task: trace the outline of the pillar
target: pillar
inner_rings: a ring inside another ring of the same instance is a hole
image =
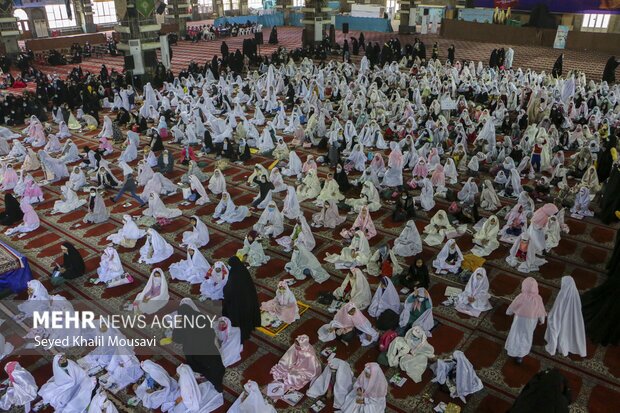
[[[18,44],[18,40],[20,36],[17,24],[17,20],[13,15],[13,1],[8,2],[2,2],[1,7],[5,7],[4,9],[0,9],[0,40],[5,54],[10,55],[17,55],[20,51]]]
[[[290,22],[290,16],[292,4],[292,0],[276,0],[276,4],[275,7],[277,11],[283,13],[284,25],[288,25]]]
[[[239,0],[239,15],[241,16],[245,16],[249,15],[249,9],[248,0]]]
[[[179,29],[180,37],[184,37],[186,33],[187,22],[192,16],[190,12],[191,5],[189,0],[171,0],[168,2],[169,12],[168,16],[172,17],[178,25]]]
[[[329,8],[327,7],[323,7],[321,0],[309,0],[301,10],[303,14],[304,33],[302,41],[302,44],[320,43],[322,40],[323,26],[331,23],[331,19],[328,14]]]
[[[224,15],[224,1],[231,1],[229,0],[214,0],[213,5],[214,9],[214,13],[215,11],[217,17],[223,17]]]
[[[400,24],[398,30],[399,34],[410,34],[416,32],[415,20],[415,16],[416,10],[415,3],[412,8],[412,4],[413,0],[400,0]]]
[[[118,50],[124,53],[125,56],[132,56],[134,64],[133,74],[141,76],[147,81],[153,76],[157,63],[156,50],[160,48],[160,42],[158,33],[160,29],[160,25],[155,21],[154,0],[115,0],[116,9],[119,20],[119,25],[114,28],[119,33],[120,39],[118,46]]]
[[[74,0],[74,8],[77,16],[76,17],[81,25],[82,29],[84,33],[96,33],[96,26],[93,19],[93,6],[90,0]]]

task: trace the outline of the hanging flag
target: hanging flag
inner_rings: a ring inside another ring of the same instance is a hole
[[[137,10],[142,16],[147,17],[151,15],[153,11],[155,6],[154,4],[154,0],[137,0],[136,3],[136,8]]]

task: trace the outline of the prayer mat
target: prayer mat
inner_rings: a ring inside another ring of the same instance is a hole
[[[257,330],[263,333],[268,336],[272,337],[276,336],[286,329],[290,324],[284,323],[283,322],[275,327],[271,325],[264,327],[259,327]],[[310,306],[300,301],[297,301],[299,309],[299,315],[302,316],[310,307]]]
[[[4,273],[18,269],[22,267],[22,262],[19,256],[18,256],[5,245],[2,243],[0,243],[0,274],[4,274]]]

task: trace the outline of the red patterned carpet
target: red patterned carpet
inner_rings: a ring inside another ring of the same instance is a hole
[[[512,320],[504,312],[517,293],[524,275],[507,266],[504,261],[509,249],[503,244],[485,263],[491,287],[493,309],[478,318],[472,318],[440,305],[446,286],[463,286],[451,278],[433,275],[430,290],[433,299],[435,317],[440,323],[429,340],[439,357],[460,348],[469,358],[486,387],[481,392],[469,397],[466,405],[458,401],[465,412],[483,412],[496,413],[505,411],[531,376],[542,368],[557,367],[569,379],[576,411],[603,413],[620,411],[620,350],[616,347],[601,347],[588,343],[587,358],[549,356],[544,349],[544,326],[537,327],[533,350],[519,366],[506,356],[503,347]],[[106,223],[73,226],[81,221],[86,211],[81,210],[65,215],[49,215],[54,201],[59,199],[60,182],[44,188],[46,201],[36,207],[42,222],[41,227],[23,238],[0,236],[2,240],[28,255],[35,276],[52,291],[68,298],[89,299],[88,305],[103,311],[110,308],[118,310],[126,300],[134,297],[143,288],[150,273],[150,266],[136,263],[142,241],[132,249],[118,248],[123,264],[136,280],[134,284],[109,290],[90,284],[87,280],[94,275],[107,236],[120,228],[122,214],[140,215],[141,211],[135,204],[126,210],[120,201],[114,205],[105,197],[113,215]],[[332,318],[325,307],[315,301],[319,292],[334,289],[346,275],[329,265],[330,280],[320,286],[308,280],[296,283],[293,288],[298,299],[312,306],[298,321],[274,338],[256,332],[245,346],[243,361],[227,370],[225,382],[226,407],[240,394],[244,381],[252,378],[262,386],[270,382],[269,370],[300,333],[308,334],[318,350],[326,346],[317,341],[317,328]],[[555,300],[562,275],[572,275],[581,291],[602,283],[604,264],[611,252],[615,230],[593,219],[580,221],[569,218],[570,234],[563,235],[561,243],[547,258],[549,262],[533,275],[539,282],[540,291],[548,310]],[[180,207],[184,214],[160,232],[175,248],[175,254],[160,266],[164,269],[185,256],[185,251],[178,247],[182,231],[189,229],[189,215],[202,215],[211,232],[211,242],[201,251],[210,262],[227,259],[241,246],[243,238],[258,216],[254,215],[243,222],[231,225],[216,225],[210,218],[216,204],[212,196],[212,203],[201,207]],[[455,401],[431,382],[432,373],[427,369],[420,384],[409,380],[402,388],[390,387],[387,412],[430,412],[439,401]],[[53,291],[49,282],[50,265],[60,256],[60,244],[66,240],[74,243],[85,259],[88,274]],[[273,241],[266,250],[272,258],[268,264],[252,272],[261,298],[273,297],[278,280],[291,277],[282,269],[291,257]],[[268,166],[273,160],[256,155],[245,165],[229,165],[224,173],[236,204],[248,204],[256,191],[244,182],[256,162]],[[193,57],[203,62],[219,49],[219,43],[202,43],[197,46],[182,41],[175,49],[175,71]],[[391,208],[387,206],[372,214],[379,234],[371,240],[371,248],[393,240],[403,228],[390,220]],[[365,362],[377,360],[378,348],[362,348],[357,343],[347,347],[337,344],[337,357],[349,360],[357,375]],[[41,353],[41,357],[21,356],[19,362],[33,373],[41,386],[51,374],[50,355]],[[319,259],[341,248],[340,238],[334,230],[315,230],[317,245],[314,251]],[[198,297],[198,291],[185,283],[169,282],[171,297]],[[448,207],[445,202],[438,201],[434,211],[419,213],[416,223],[420,231],[438,209]],[[307,412],[312,402],[305,397],[296,408],[288,408],[282,401],[277,404],[278,411]],[[172,375],[181,359],[175,356],[155,357]],[[79,147],[95,144],[96,133],[84,133],[73,137]],[[279,32],[283,43],[298,38],[299,29],[283,28]],[[121,406],[132,395],[121,392],[115,401],[120,411],[142,411]],[[428,262],[437,255],[438,249],[424,245],[423,255]],[[472,245],[470,235],[457,239],[461,249],[466,252]],[[181,203],[181,195],[175,195],[164,199],[169,206]],[[307,219],[318,209],[305,203],[302,208]],[[214,159],[208,156],[205,171],[211,173],[214,168]],[[23,340],[13,334],[6,339],[18,347]],[[176,182],[186,168],[177,163]],[[466,49],[457,45],[457,57],[465,57]],[[527,63],[517,50],[516,65]],[[165,144],[173,153],[178,154],[179,146]],[[316,152],[298,148],[301,157]],[[486,52],[493,45],[480,45],[479,53]],[[287,220],[284,233],[289,234],[293,226]],[[234,48],[242,39],[231,39],[228,43]],[[114,165],[113,170],[117,176],[122,176],[120,169]],[[387,369],[386,376],[391,377],[397,370]],[[327,169],[321,166],[320,175],[325,176]],[[347,225],[351,224],[355,216],[348,216]],[[100,64],[92,59],[93,70]],[[115,63],[107,59],[106,64],[110,67]],[[43,174],[39,171],[34,175],[40,179]],[[113,159],[121,152],[117,147]],[[277,196],[280,207],[283,196]],[[504,198],[506,204],[515,202]],[[373,288],[377,281],[371,277]],[[353,190],[348,197],[357,195]]]
[[[434,313],[440,323],[429,340],[439,356],[461,348],[472,362],[485,385],[484,390],[469,398],[465,411],[502,412],[531,376],[541,368],[556,366],[570,379],[576,405],[584,411],[597,412],[620,411],[620,353],[617,347],[604,348],[588,344],[588,356],[583,360],[573,357],[550,357],[544,350],[544,327],[537,327],[534,350],[519,367],[506,355],[502,348],[512,320],[504,313],[510,301],[518,292],[523,275],[506,266],[504,259],[509,249],[504,245],[490,257],[486,265],[491,287],[493,309],[479,318],[470,318],[440,305],[446,285],[458,286],[457,282],[442,276],[433,276],[430,291],[435,304]],[[68,297],[94,300],[90,304],[99,309],[118,308],[142,289],[150,272],[150,267],[136,263],[141,242],[132,249],[118,248],[125,267],[137,279],[134,284],[109,290],[91,284],[86,280],[95,274],[106,236],[119,229],[122,214],[140,215],[140,210],[135,206],[125,210],[121,201],[114,205],[105,199],[113,214],[107,223],[74,227],[84,216],[83,209],[64,215],[47,215],[58,198],[61,182],[45,188],[46,201],[36,208],[42,220],[42,227],[22,238],[0,237],[28,255],[35,275],[51,290],[48,277],[50,265],[60,255],[60,243],[67,239],[76,245],[85,258],[88,275],[54,291]],[[316,341],[316,329],[331,318],[325,307],[314,301],[319,292],[336,288],[345,275],[328,265],[332,278],[320,286],[310,281],[298,282],[293,289],[297,297],[312,306],[301,319],[274,338],[256,332],[245,348],[244,361],[228,370],[226,378],[226,400],[233,401],[245,380],[252,379],[265,386],[270,380],[268,372],[298,334],[307,333],[319,349],[324,346]],[[549,262],[535,276],[539,282],[541,295],[549,309],[558,291],[560,279],[565,274],[572,275],[581,291],[601,282],[604,263],[610,253],[614,230],[591,219],[582,222],[569,218],[570,234],[564,236],[559,247],[548,256]],[[255,215],[238,224],[218,226],[209,217],[216,204],[212,203],[198,208],[184,207],[184,214],[161,232],[173,245],[177,246],[182,232],[189,227],[189,216],[199,213],[211,228],[211,242],[202,252],[211,261],[228,258],[240,246],[247,231],[257,219]],[[390,388],[389,412],[429,411],[431,405],[425,400],[430,396],[436,402],[450,398],[430,382],[432,375],[428,370],[418,385],[410,381],[402,388]],[[261,300],[273,296],[278,280],[289,277],[282,268],[291,257],[273,242],[267,248],[272,261],[253,272]],[[244,182],[256,161],[268,167],[272,160],[256,155],[249,164],[231,165],[224,171],[236,204],[248,204],[254,192]],[[371,240],[371,247],[393,240],[403,228],[391,222],[389,206],[372,214],[379,234]],[[356,344],[348,347],[338,345],[337,356],[350,360],[356,371],[360,371],[364,363],[376,359],[377,348],[362,348]],[[317,243],[315,254],[320,258],[342,247],[336,230],[315,231]],[[49,375],[48,354],[44,358],[22,357],[19,362],[33,369],[40,385]],[[170,282],[172,297],[192,296],[197,299],[198,291],[184,283]],[[416,223],[421,231],[438,208],[446,208],[446,204],[439,201],[437,207],[428,214],[420,213]],[[184,256],[186,252],[176,246],[174,255],[161,265],[164,270]],[[76,136],[75,141],[80,147],[94,142],[93,133]],[[425,246],[423,255],[428,261],[435,257],[439,249]],[[470,235],[457,240],[464,252],[472,245]],[[165,361],[171,372],[180,359],[170,356]],[[307,219],[317,210],[314,206],[304,204],[303,209]],[[182,196],[176,195],[165,199],[167,204],[179,204]],[[213,172],[213,159],[209,157],[205,171]],[[18,345],[21,338],[13,336],[7,339]],[[179,146],[166,144],[176,154]],[[184,172],[184,166],[178,165],[178,177]],[[307,408],[311,403],[305,398],[301,405]],[[285,405],[281,402],[276,406],[286,412]],[[120,177],[121,171],[116,167],[112,170]],[[293,228],[288,221],[285,234]],[[121,394],[119,399],[124,400],[129,396]],[[388,378],[396,372],[389,369]],[[327,169],[320,167],[322,176]]]

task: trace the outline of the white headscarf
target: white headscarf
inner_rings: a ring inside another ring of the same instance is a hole
[[[290,219],[295,219],[301,215],[300,205],[298,200],[296,191],[294,187],[289,185],[287,188],[287,194],[284,200],[284,206],[283,204],[282,214],[286,217]]]
[[[149,314],[154,314],[165,306],[169,300],[169,295],[167,281],[163,270],[159,268],[154,268],[147,283],[142,292],[137,295],[134,304],[139,308],[142,313]],[[156,296],[151,296],[147,302],[144,302],[144,298],[150,293],[157,283],[159,284],[159,294]],[[159,275],[159,281],[156,281],[155,273]]]
[[[397,291],[389,277],[382,277],[382,281],[386,282],[387,286],[380,285],[376,290],[368,310],[370,316],[377,318],[385,311],[389,309],[393,311],[397,314],[400,314],[400,309],[401,305],[399,295]]]
[[[582,357],[587,356],[586,341],[586,337],[579,292],[572,277],[568,276],[563,276],[561,280],[561,288],[547,319],[547,328],[544,339],[548,342],[545,348],[549,354],[555,355],[556,351],[566,357],[569,353],[578,354]]]

